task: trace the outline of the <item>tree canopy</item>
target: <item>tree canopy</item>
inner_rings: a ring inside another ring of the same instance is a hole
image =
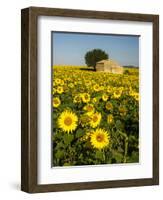
[[[108,54],[104,51],[100,49],[94,49],[90,51],[88,51],[85,55],[85,63],[86,63],[88,67],[93,67],[95,71],[96,67],[96,63],[101,60],[107,59],[109,58]]]

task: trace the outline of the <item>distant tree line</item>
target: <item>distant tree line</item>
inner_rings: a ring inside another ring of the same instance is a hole
[[[122,67],[127,68],[140,68],[138,66],[130,65],[125,65]]]

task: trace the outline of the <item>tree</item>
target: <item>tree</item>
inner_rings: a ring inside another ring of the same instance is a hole
[[[86,63],[88,67],[93,67],[95,71],[96,69],[96,63],[101,60],[108,59],[108,54],[104,51],[100,49],[94,49],[90,51],[88,51],[85,55],[85,63]]]

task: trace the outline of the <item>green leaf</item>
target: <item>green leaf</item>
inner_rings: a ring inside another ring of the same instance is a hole
[[[103,158],[103,152],[101,151],[96,151],[95,157],[97,158],[95,159],[99,159],[102,160]]]
[[[54,156],[58,159],[60,159],[64,157],[64,152],[59,150],[59,151],[56,152]]]
[[[114,160],[115,158],[116,162],[117,163],[121,163],[123,159],[123,154],[118,152],[119,151],[112,151],[112,156]]]
[[[116,121],[115,125],[117,129],[122,129],[123,125],[121,121],[120,120],[116,120]]]
[[[84,130],[82,129],[78,129],[76,133],[76,137],[79,138],[83,136],[84,134]]]
[[[67,166],[71,166],[71,163],[65,163],[62,165]]]
[[[64,146],[63,142],[58,142],[55,148],[57,150],[63,148],[64,148]]]
[[[64,134],[63,139],[64,143],[66,146],[70,145],[73,139],[74,139],[74,135],[70,134]]]
[[[140,162],[139,161],[139,152],[133,151],[131,156],[128,161],[132,163]]]

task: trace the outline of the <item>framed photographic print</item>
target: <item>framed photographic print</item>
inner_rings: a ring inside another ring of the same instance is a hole
[[[21,91],[22,96],[21,149],[21,189],[28,193],[44,192],[121,187],[159,185],[159,19],[159,15],[108,12],[31,7],[22,10],[21,15],[22,68]]]

